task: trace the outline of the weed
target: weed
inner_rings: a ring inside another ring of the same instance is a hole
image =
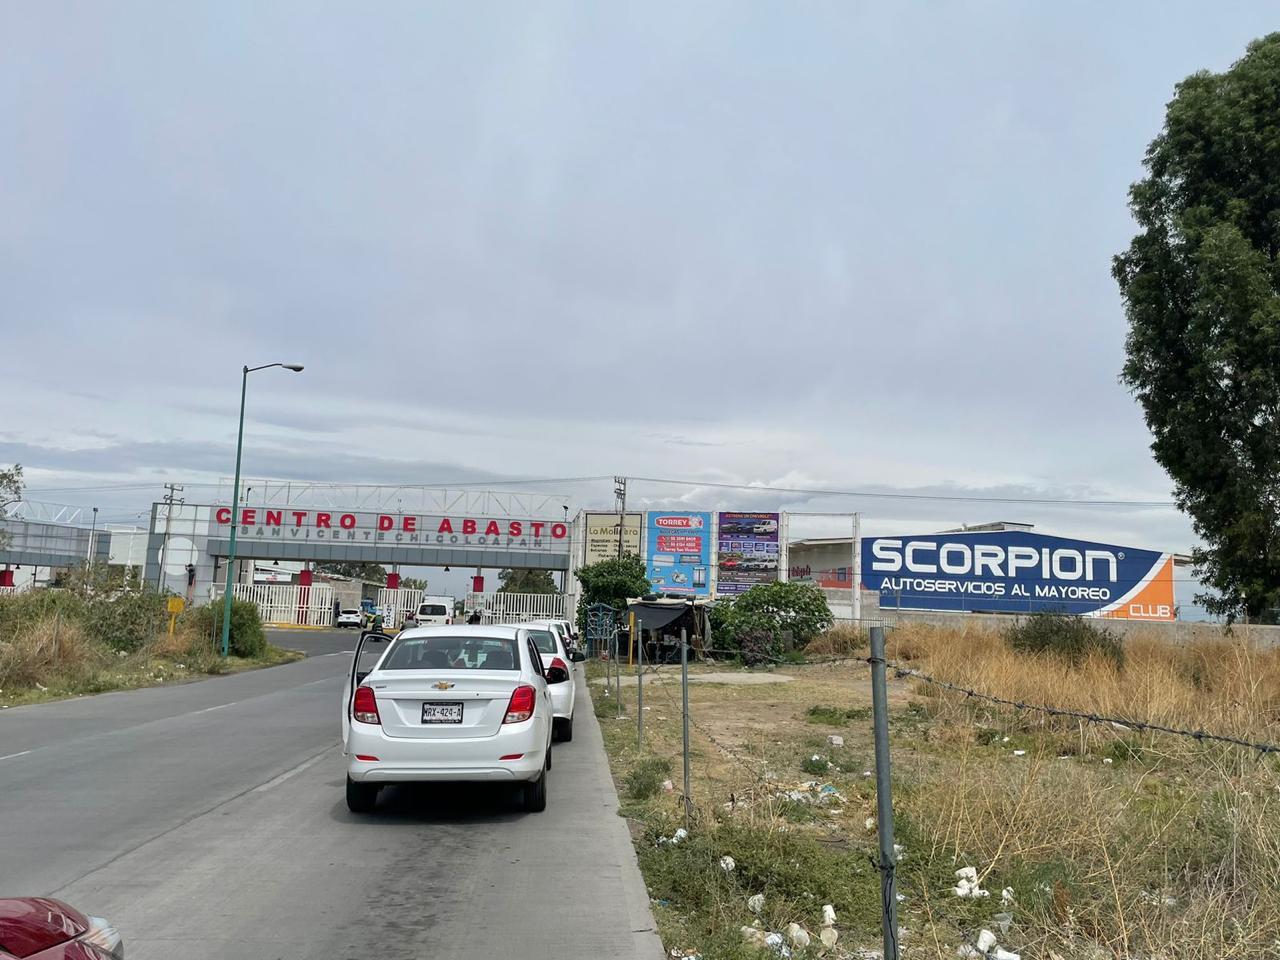
[[[1061,659],[1077,668],[1091,655],[1096,655],[1111,662],[1116,669],[1124,667],[1124,651],[1122,643],[1116,635],[1084,618],[1054,613],[1038,613],[1008,627],[1004,633],[1006,643],[1016,652],[1034,654],[1047,654]]]
[[[825,774],[828,770],[828,762],[825,758],[818,754],[811,754],[803,757],[800,764],[801,770],[806,773],[811,774]]]
[[[670,775],[672,767],[671,761],[662,757],[649,756],[638,759],[625,776],[626,793],[628,798],[634,800],[646,800],[659,794],[663,783]]]
[[[810,706],[806,712],[806,720],[811,723],[833,726],[842,726],[852,721],[861,721],[871,719],[871,708],[841,708],[822,704]]]

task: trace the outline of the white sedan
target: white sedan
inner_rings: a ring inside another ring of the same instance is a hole
[[[535,812],[546,807],[546,771],[551,768],[552,705],[544,664],[527,627],[512,625],[410,627],[392,638],[382,634],[366,634],[359,642],[344,692],[342,734],[347,767],[346,800],[353,813],[373,810],[380,787],[387,784],[429,781],[486,781],[519,784],[524,809]]]
[[[335,620],[335,627],[340,628],[361,628],[363,624],[363,615],[361,610],[357,609],[342,609]]]
[[[573,722],[576,700],[576,664],[586,660],[585,654],[569,646],[568,632],[562,621],[534,621],[524,625],[528,629],[541,658],[545,670],[553,708],[554,732],[557,739],[568,743],[573,737]]]

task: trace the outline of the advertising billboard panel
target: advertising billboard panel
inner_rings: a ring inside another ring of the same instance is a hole
[[[778,579],[779,563],[779,513],[720,512],[718,516],[717,539],[717,576],[716,593],[722,595],[734,595],[744,593],[753,585],[773,582]]]
[[[645,557],[648,577],[655,592],[707,596],[711,591],[711,562],[712,515],[707,512],[647,512],[646,517]]]
[[[862,542],[862,578],[865,587],[879,592],[881,608],[1019,613],[1054,612],[1086,616],[1152,620],[1174,620],[1173,565],[1172,554],[1018,531],[871,538]]]
[[[630,512],[623,515],[616,513],[586,513],[584,517],[585,523],[585,564],[591,564],[618,556],[619,532],[619,521],[622,516],[622,554],[640,556],[642,516],[639,512]]]

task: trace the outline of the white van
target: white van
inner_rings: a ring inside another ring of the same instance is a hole
[[[453,624],[454,598],[447,596],[423,596],[412,618],[414,626],[449,625]]]

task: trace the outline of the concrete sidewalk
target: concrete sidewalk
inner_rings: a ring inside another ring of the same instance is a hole
[[[130,960],[168,960],[348,958],[484,960],[512,953],[535,960],[660,959],[664,956],[607,765],[599,729],[584,685],[580,690],[574,742],[555,746],[546,813],[516,813],[503,793],[490,789],[445,787],[385,790],[374,816],[354,817],[344,807],[342,758],[334,745],[141,845],[123,851],[106,865],[55,893],[84,909],[113,919],[128,941]],[[317,721],[337,727],[338,678],[332,680],[332,704]],[[233,717],[232,711],[217,711],[208,718]],[[252,753],[252,735],[240,741]]]

